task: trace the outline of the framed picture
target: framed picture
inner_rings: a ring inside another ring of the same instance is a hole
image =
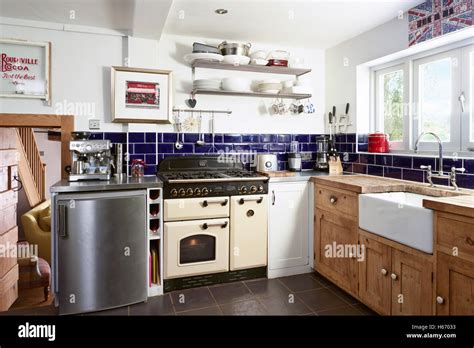
[[[0,39],[0,56],[1,60],[0,73],[0,97],[17,98],[31,98],[44,100],[51,104],[51,88],[50,84],[51,76],[51,42],[35,42],[24,40],[4,39]]]
[[[172,107],[171,109],[172,83],[172,72],[167,70],[157,70],[136,68],[120,67],[112,67],[111,73],[112,87],[112,119],[114,122],[137,123],[171,123]]]

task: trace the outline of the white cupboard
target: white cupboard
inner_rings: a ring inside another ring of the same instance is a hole
[[[306,181],[300,181],[298,182],[277,182],[269,184],[269,229],[268,248],[269,252],[268,269],[268,278],[272,278],[296,274],[306,273],[311,271],[310,253],[312,244],[311,235],[313,221],[312,216],[312,208],[313,204],[310,195],[310,186],[313,184]]]

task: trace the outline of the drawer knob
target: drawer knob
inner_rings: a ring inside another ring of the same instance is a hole
[[[436,302],[439,304],[443,304],[444,303],[444,299],[440,296],[437,296],[436,298]]]
[[[381,274],[385,276],[386,274],[387,276],[388,272],[386,269],[382,268],[381,270]]]
[[[395,280],[399,277],[394,273],[392,273],[391,276],[392,279]]]
[[[466,238],[466,243],[470,245],[470,246],[474,246],[474,241],[469,237]]]
[[[332,204],[336,204],[337,200],[337,198],[333,196],[331,196],[330,199],[330,203]]]

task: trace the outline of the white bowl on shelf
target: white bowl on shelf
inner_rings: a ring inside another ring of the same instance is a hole
[[[224,56],[223,57],[223,63],[237,65],[248,65],[250,61],[250,59],[248,56],[240,55],[226,55]]]
[[[268,61],[265,59],[254,59],[252,58],[250,62],[250,65],[258,65],[263,66],[267,65]]]
[[[258,92],[262,93],[271,94],[276,94],[280,92],[282,88],[282,84],[279,81],[275,80],[265,80],[258,84],[257,88]]]
[[[250,57],[253,61],[253,59],[266,60],[267,56],[267,52],[266,52],[262,50],[258,50],[260,51],[256,51],[250,54]]]
[[[247,79],[239,77],[231,77],[227,78],[223,78],[221,86],[222,90],[236,92],[251,92],[250,87],[251,81]]]
[[[212,53],[191,53],[184,56],[184,61],[189,64],[193,64],[196,60],[199,60],[213,62],[219,62],[223,61],[224,57],[223,55]]]

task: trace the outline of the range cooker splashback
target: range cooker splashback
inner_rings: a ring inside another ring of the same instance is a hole
[[[190,171],[195,170],[199,171],[206,170],[213,170],[244,169],[244,163],[241,162],[239,156],[232,155],[228,154],[228,155],[222,154],[224,155],[207,155],[201,156],[199,155],[195,156],[167,157],[159,163],[158,172],[177,171]]]

